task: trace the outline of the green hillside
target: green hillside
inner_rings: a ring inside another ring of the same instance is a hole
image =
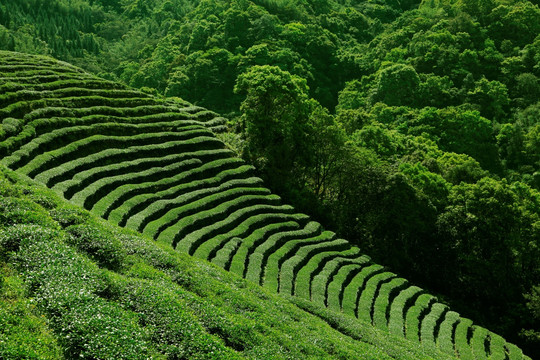
[[[297,211],[266,189],[252,167],[235,157],[213,133],[223,128],[224,120],[214,113],[176,99],[160,99],[96,77],[70,65],[48,58],[0,51],[0,152],[2,167],[2,179],[1,245],[4,277],[2,311],[15,314],[13,321],[3,323],[2,354],[6,358],[27,358],[34,349],[52,357],[113,358],[291,358],[377,358],[418,359],[422,358],[505,359],[526,359],[519,348],[456,313],[418,287],[370,260],[362,251]],[[231,273],[224,272],[204,261],[209,261]],[[23,345],[39,342],[44,348]],[[275,297],[275,292],[290,298]],[[17,313],[7,307],[18,307]]]
[[[115,99],[128,98],[133,102],[133,117],[141,118],[152,115],[140,112],[149,94],[161,97],[162,106],[177,108],[213,122],[206,125],[255,171],[249,176],[262,178],[265,186],[297,210],[358,247],[374,261],[438,297],[440,302],[519,346],[529,357],[540,357],[540,0],[29,0],[0,0],[0,50],[54,57],[107,80],[129,86],[116,93]],[[112,204],[109,219],[130,227],[148,227],[147,232],[161,232],[157,219],[177,205],[162,202],[135,215],[148,204],[141,192],[135,207]],[[95,180],[82,165],[84,181],[50,180],[66,196],[108,212],[100,197],[112,187],[125,185],[117,178],[109,185],[99,183],[85,193],[79,192]],[[238,242],[232,240],[214,261],[225,267]],[[102,107],[115,107],[98,92],[84,94]],[[123,170],[158,166],[153,162],[126,164]],[[174,173],[174,153],[167,150],[166,170]],[[86,87],[120,86],[88,81]],[[72,112],[70,119],[87,118],[87,114]],[[116,130],[110,128],[92,131],[112,135]],[[214,257],[213,250],[205,244],[201,250]],[[248,187],[254,184],[236,184],[231,187]],[[67,178],[79,172],[74,166]],[[144,94],[128,93],[139,88]],[[108,115],[122,117],[117,110]],[[116,169],[102,169],[112,175]],[[223,119],[202,108],[221,114]],[[192,107],[175,96],[201,108]]]

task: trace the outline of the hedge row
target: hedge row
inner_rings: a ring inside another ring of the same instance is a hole
[[[126,226],[129,220],[130,224],[129,227],[138,229],[136,217],[154,203],[161,200],[173,199],[184,194],[202,187],[206,188],[235,179],[247,178],[251,176],[253,168],[248,165],[242,165],[225,170],[221,167],[215,167],[207,166],[191,170],[190,173],[198,171],[198,177],[205,177],[202,179],[190,180],[187,176],[183,176],[185,181],[177,185],[172,185],[160,191],[149,193],[136,195],[128,199],[121,205],[109,213],[108,220],[121,226]],[[209,161],[207,165],[216,164],[223,164],[223,162]],[[134,216],[134,220],[130,219]]]
[[[340,251],[344,251],[351,247],[350,246],[349,242],[343,239],[337,239],[335,240],[322,242],[310,245],[306,245],[301,248],[291,257],[282,263],[279,278],[279,292],[289,295],[299,295],[294,293],[297,283],[304,281],[308,284],[312,282],[310,277],[304,278],[299,278],[299,271],[304,268],[310,260],[317,257],[317,255],[331,253],[335,254]],[[310,294],[306,297],[310,300]]]
[[[247,279],[257,283],[262,283],[263,273],[268,257],[279,247],[289,241],[296,239],[307,238],[318,235],[322,232],[321,225],[315,222],[309,222],[304,228],[290,231],[279,232],[270,236],[262,243],[258,244],[249,255],[248,260],[246,265],[247,269],[245,276]]]
[[[99,89],[106,90],[108,89],[123,90],[127,88],[111,81],[89,77],[78,77],[72,77],[64,80],[46,81],[34,84],[30,84],[23,82],[7,82],[0,85],[0,92],[5,93],[11,92],[12,93],[27,89],[34,91],[53,91],[59,89],[73,87],[79,87],[87,89]]]
[[[92,209],[96,202],[105,197],[111,192],[120,186],[128,184],[139,184],[158,180],[162,178],[172,176],[178,173],[192,169],[200,165],[200,160],[193,158],[178,162],[174,162],[166,166],[156,166],[143,171],[117,175],[99,179],[75,194],[70,200],[87,209]]]
[[[237,226],[250,216],[260,215],[266,213],[293,213],[294,208],[288,205],[280,205],[280,198],[270,195],[262,201],[253,199],[253,203],[249,203],[237,209],[224,219],[220,221],[210,223],[184,237],[177,234],[173,240],[176,243],[178,250],[184,251],[191,255],[195,253],[198,247],[204,242],[222,232],[226,232]]]
[[[144,230],[147,224],[163,217],[162,225],[171,224],[178,218],[190,215],[213,207],[221,203],[234,198],[240,194],[244,194],[244,190],[251,187],[255,188],[261,186],[261,180],[257,177],[233,179],[217,184],[212,187],[206,187],[204,183],[192,182],[193,186],[188,187],[184,186],[179,191],[175,192],[176,196],[170,199],[166,198],[155,198],[154,201],[141,211],[130,217],[126,224],[130,228],[140,231]]]
[[[0,153],[2,162],[46,184],[76,203],[113,222],[139,231],[177,250],[208,260],[276,292],[301,297],[372,324],[377,328],[427,344],[429,355],[441,350],[450,355],[463,354],[463,358],[484,358],[503,359],[518,356],[518,352],[501,338],[482,329],[470,324],[430,296],[361,255],[359,250],[294,210],[261,186],[261,179],[251,176],[252,168],[233,158],[211,132],[226,129],[226,120],[213,112],[177,99],[157,99],[109,82],[101,82],[83,72],[67,66],[56,70],[33,63],[0,59],[0,78],[10,82],[0,85],[0,116],[3,120],[0,130]],[[185,305],[173,290],[160,291],[160,286],[149,280],[156,272],[144,270],[144,279],[127,279],[114,275],[108,281],[108,294],[128,304],[119,310],[100,300],[96,302],[97,311],[79,315],[87,319],[105,308],[121,320],[138,313],[132,325],[136,334],[138,324],[151,324],[161,329],[159,333],[140,338],[152,344],[155,336],[164,337],[167,349],[175,349],[180,342],[184,350],[170,356],[189,358],[191,342],[164,328],[174,316],[186,322],[193,320],[182,310]],[[117,269],[124,260],[117,256],[115,238],[109,243],[85,226],[72,225],[73,217],[60,215],[68,236],[65,242],[88,254],[104,269]],[[2,212],[14,218],[28,216],[8,201],[1,200]],[[244,341],[222,347],[217,344],[216,356],[230,357],[227,347],[243,346]],[[392,356],[396,358],[414,358],[397,350]],[[143,298],[155,298],[155,302],[139,300]],[[334,328],[343,325],[331,323]]]
[[[274,292],[278,292],[280,288],[280,277],[282,274],[282,266],[284,262],[292,257],[301,247],[317,244],[324,243],[335,239],[335,233],[329,231],[325,231],[313,237],[299,238],[292,239],[284,243],[278,244],[269,252],[267,257],[263,258],[262,266],[263,274],[260,279],[260,283],[269,289]]]
[[[443,304],[439,303],[435,303],[431,308],[430,312],[426,314],[421,323],[420,330],[420,336],[421,342],[425,345],[432,347],[436,346],[436,340],[439,332],[440,326],[443,321],[446,314],[449,310],[447,306]]]
[[[95,80],[95,77],[87,74],[81,74],[74,77],[73,74],[65,73],[50,72],[46,74],[38,74],[22,76],[21,75],[15,76],[5,76],[1,78],[5,84],[7,89],[13,89],[19,86],[24,85],[31,88],[45,84],[54,82],[71,80],[76,79],[81,82]]]
[[[225,233],[225,232],[211,238],[207,241],[201,244],[194,253],[194,256],[204,259],[211,260],[215,257],[218,251],[233,238],[240,239],[248,237],[257,229],[270,224],[282,222],[290,219],[290,214],[277,212],[279,213],[268,212],[268,213],[258,214],[247,218],[247,219],[231,230]]]
[[[428,314],[432,306],[437,300],[436,298],[431,295],[427,294],[421,294],[417,299],[413,306],[408,309],[406,314],[406,318],[405,329],[406,338],[412,341],[420,342],[421,336],[421,326],[423,318]]]
[[[99,106],[107,106],[117,108],[131,108],[136,107],[156,105],[157,101],[151,98],[142,97],[134,98],[116,98],[112,99],[101,96],[83,96],[81,97],[71,97],[59,99],[57,98],[43,98],[33,101],[21,101],[13,103],[0,109],[0,117],[24,118],[26,121],[26,116],[39,109],[44,109],[52,107],[79,108],[85,108]]]
[[[470,345],[472,349],[475,359],[480,360],[487,360],[489,355],[488,353],[489,345],[489,334],[488,330],[482,327],[474,325],[472,328],[473,332],[472,338],[470,340]]]
[[[314,280],[323,270],[328,263],[341,256],[349,256],[352,254],[359,255],[359,248],[349,246],[343,249],[332,251],[321,252],[309,257],[308,257],[303,261],[307,263],[298,271],[297,280],[295,283],[293,291],[294,295],[310,300],[313,298],[312,287]]]
[[[369,262],[369,257],[361,255],[358,248],[354,247],[352,249],[342,252],[342,254],[326,263],[319,273],[315,274],[313,278],[311,294],[312,292],[312,300],[316,303],[322,306],[327,304],[328,287],[333,278],[343,264],[350,264],[354,263],[359,264],[365,264]]]
[[[161,133],[145,134],[129,137],[96,135],[74,142],[69,145],[47,153],[37,156],[18,170],[23,173],[31,177],[35,177],[39,173],[44,171],[61,165],[72,160],[83,158],[89,155],[97,153],[105,149],[122,148],[136,146],[138,148],[151,145],[158,145],[153,147],[154,155],[162,156],[167,154],[170,147],[176,145],[178,151],[206,150],[218,147],[221,143],[216,140],[215,138],[203,135],[190,138],[190,134],[199,135],[201,132],[200,128],[183,133],[167,132]],[[165,144],[175,142],[175,144]],[[206,143],[201,146],[201,142]]]
[[[291,217],[288,221],[275,224],[270,224],[256,230],[249,236],[243,240],[239,247],[235,252],[229,266],[225,268],[225,269],[242,276],[242,277],[247,278],[249,259],[251,255],[259,245],[265,242],[272,235],[282,232],[286,232],[299,229],[301,224]],[[307,218],[305,215],[303,219]]]
[[[5,160],[5,164],[14,169],[18,168],[32,159],[46,152],[53,151],[73,143],[95,135],[110,136],[134,136],[144,134],[170,132],[179,132],[200,130],[199,135],[208,134],[208,131],[196,125],[189,125],[182,122],[172,123],[173,124],[162,123],[143,125],[137,125],[117,123],[110,123],[98,124],[87,126],[63,127],[41,135],[24,144],[20,144],[21,146],[18,150],[12,149],[11,155]]]
[[[192,202],[184,202],[186,206],[181,206],[183,202],[182,199],[190,199],[190,193],[178,200],[179,207],[174,207],[174,202],[172,208],[164,207],[163,212],[159,211],[161,207],[159,201],[156,205],[149,208],[149,214],[142,214],[149,217],[149,221],[145,221],[143,216],[140,223],[130,222],[129,226],[138,226],[143,233],[153,238],[157,239],[164,230],[168,232],[163,237],[176,234],[175,231],[181,231],[183,237],[189,233],[188,228],[182,230],[184,226],[190,225],[189,229],[193,228],[192,223],[204,224],[206,217],[219,221],[226,215],[228,205],[233,209],[238,209],[239,203],[235,200],[239,200],[244,196],[265,196],[270,194],[269,190],[265,188],[252,186],[233,187],[234,182],[225,185],[230,188],[224,188],[223,191],[216,193]],[[173,229],[165,230],[171,227],[175,227]],[[151,214],[155,211],[156,215]],[[212,210],[216,210],[214,214]]]
[[[515,345],[510,343],[506,343],[506,347],[508,355],[508,359],[511,360],[519,360],[528,358],[523,354],[523,353],[521,349]]]
[[[188,157],[196,157],[196,154],[200,154],[205,157],[228,157],[231,151],[220,149],[215,149],[218,143],[214,139],[203,137],[190,140],[188,145],[195,146],[201,150],[192,152],[182,151],[178,151],[186,148],[186,141],[176,141],[162,144],[160,143],[151,145],[131,146],[127,148],[115,148],[102,150],[96,153],[81,157],[62,163],[61,166],[52,167],[36,175],[34,179],[45,184],[49,187],[55,188],[59,183],[70,180],[79,173],[95,168],[98,163],[100,167],[105,166],[112,165],[141,158],[148,158],[158,156],[165,156],[172,153],[181,153]]]
[[[393,278],[390,282],[384,283],[381,287],[373,305],[373,325],[382,330],[388,331],[389,330],[388,326],[392,302],[399,293],[408,287],[408,283],[405,279],[399,278]]]
[[[460,359],[467,360],[475,360],[469,340],[472,335],[472,328],[473,324],[472,320],[465,318],[460,318],[460,320],[456,327],[454,338],[454,344]]]
[[[356,312],[356,316],[361,320],[365,322],[371,323],[373,322],[374,304],[379,294],[382,285],[393,280],[396,276],[396,274],[389,272],[383,272],[373,276],[367,281],[364,289],[360,295]]]
[[[174,153],[170,155],[161,157],[142,158],[127,161],[113,165],[100,166],[95,168],[83,171],[75,175],[72,179],[64,181],[56,185],[55,189],[64,193],[64,197],[68,199],[72,198],[74,194],[80,192],[85,188],[98,181],[111,177],[141,172],[156,167],[166,167],[178,162],[184,161],[195,158],[184,153]]]
[[[460,315],[453,311],[448,311],[443,321],[440,326],[437,339],[437,344],[440,350],[448,353],[456,356],[455,344],[454,346],[455,338],[455,334],[457,326],[460,321]]]
[[[22,118],[25,125],[26,124],[38,119],[45,119],[57,117],[60,118],[81,118],[86,116],[99,115],[106,115],[120,117],[137,117],[163,113],[175,112],[179,110],[177,107],[165,105],[147,105],[127,107],[120,108],[98,104],[93,106],[82,107],[50,106],[37,108],[25,113]],[[58,105],[63,105],[60,100]]]
[[[125,89],[109,89],[97,88],[93,89],[82,86],[80,86],[85,84],[80,82],[70,87],[64,87],[53,89],[40,90],[24,88],[14,92],[6,92],[0,95],[0,107],[4,107],[12,103],[23,101],[32,101],[41,99],[66,98],[94,96],[101,96],[107,98],[118,98],[143,97],[146,95],[138,91]]]
[[[184,238],[189,235],[194,238],[194,232],[198,231],[206,226],[218,223],[227,218],[230,214],[247,207],[261,204],[270,205],[277,205],[281,202],[279,197],[271,194],[266,188],[246,188],[237,192],[237,196],[231,200],[221,203],[214,208],[194,213],[192,215],[180,218],[174,217],[171,224],[167,222],[162,223],[160,219],[156,220],[157,228],[153,226],[152,221],[146,229],[144,233],[158,240],[166,243],[176,248],[179,240],[186,240],[180,249],[191,249],[192,242]]]
[[[125,109],[116,109],[108,107],[94,107],[86,109],[77,109],[79,110],[63,108],[42,108],[25,115],[22,119],[7,118],[3,121],[0,134],[0,140],[4,140],[0,145],[0,149],[4,155],[10,153],[34,138],[55,130],[78,126],[87,126],[110,123],[120,123],[133,125],[142,124],[148,124],[162,122],[166,128],[173,121],[181,121],[187,125],[199,125],[206,128],[205,124],[190,118],[193,116],[180,112],[162,112],[162,107],[151,107],[149,112],[149,106],[143,106],[134,109],[141,112],[142,116],[132,117],[128,117],[122,116]],[[82,116],[73,118],[74,112],[80,112]]]
[[[93,212],[107,219],[109,214],[128,200],[138,195],[155,193],[201,177],[207,169],[214,168],[218,169],[215,171],[231,169],[239,166],[240,160],[232,158],[222,158],[204,163],[205,157],[195,157],[194,159],[200,161],[200,164],[188,171],[176,174],[170,177],[162,178],[158,180],[137,184],[129,184],[121,186],[111,192],[105,197],[99,200],[94,207]],[[221,155],[218,153],[211,154],[203,150],[202,152],[210,156]]]
[[[405,318],[407,310],[413,305],[416,300],[424,291],[420,288],[415,286],[411,286],[401,292],[394,300],[391,305],[390,312],[388,327],[390,332],[397,335],[405,336],[405,326],[406,320]]]
[[[349,315],[355,316],[355,313],[357,305],[357,292],[360,288],[358,282],[359,280],[364,279],[368,272],[376,269],[365,264],[349,263],[349,264],[342,266],[336,274],[332,277],[327,285],[327,296],[325,300],[327,307],[336,311],[342,311]],[[366,271],[367,267],[370,269]]]
[[[243,239],[235,237],[235,238],[230,239],[217,251],[215,255],[211,260],[214,264],[224,269],[229,268],[233,258],[235,254],[238,250]]]

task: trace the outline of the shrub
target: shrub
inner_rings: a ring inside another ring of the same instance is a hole
[[[15,224],[36,224],[48,228],[58,228],[58,224],[54,222],[45,209],[41,206],[27,199],[12,197],[0,197],[0,226],[7,226]]]
[[[26,289],[22,278],[17,275],[15,270],[8,265],[0,263],[0,358],[14,360],[48,360],[63,359],[61,349],[53,333],[49,327],[44,317],[25,295]]]
[[[93,224],[83,224],[79,225],[73,225],[66,228],[66,230],[71,236],[67,239],[68,243],[75,246],[80,250],[86,253],[100,265],[112,269],[116,269],[120,268],[124,260],[124,255],[121,243],[115,237],[112,233],[108,232],[104,229]]]
[[[89,213],[77,206],[65,205],[51,210],[49,213],[53,220],[60,224],[61,227],[65,228],[73,225],[77,225],[85,223],[89,218]]]

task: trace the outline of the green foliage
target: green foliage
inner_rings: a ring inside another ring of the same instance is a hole
[[[2,355],[8,358],[56,359],[61,358],[152,358],[159,359],[179,357],[199,359],[274,358],[356,358],[382,359],[397,356],[404,359],[439,358],[438,354],[415,349],[401,338],[388,339],[388,335],[349,319],[339,320],[339,332],[327,324],[338,324],[338,318],[313,305],[301,304],[309,313],[301,310],[289,302],[208,264],[174,251],[168,246],[163,248],[137,234],[114,227],[81,210],[77,211],[50,192],[37,188],[31,182],[14,178],[23,192],[13,191],[15,186],[6,182],[2,184],[2,193],[12,193],[22,203],[28,202],[59,220],[35,225],[23,223],[5,226],[0,232],[1,244],[19,244],[4,254],[12,265],[2,267],[0,312],[10,310],[0,323],[3,338]],[[103,257],[117,261],[119,266],[111,267],[109,263],[102,263]],[[39,192],[41,204],[53,204],[47,209],[34,202]],[[115,254],[105,253],[113,247]]]
[[[375,83],[374,91],[372,97],[373,102],[381,101],[391,106],[397,106],[406,105],[410,106],[415,103],[420,84],[419,76],[413,67],[409,65],[395,64],[386,67],[381,70]]]
[[[220,3],[172,1],[0,0],[0,48],[55,56],[83,65],[86,69],[140,88],[149,94],[175,95],[233,116],[231,137],[247,159],[259,167],[260,175],[287,200],[368,250],[375,258],[449,296],[462,313],[496,326],[513,337],[523,327],[531,328],[522,294],[530,291],[538,272],[537,191],[540,187],[538,104],[540,68],[539,5],[529,1],[446,1],[363,3],[324,1],[232,1]],[[21,171],[67,192],[68,198],[94,180],[113,174],[110,166],[90,175],[97,161],[114,166],[120,160],[130,162],[140,154],[167,153],[198,146],[214,146],[213,140],[177,146],[144,143],[137,149],[118,149],[98,155],[91,152],[105,146],[121,148],[137,145],[145,137],[109,143],[109,137],[44,155],[49,150],[71,143],[70,136],[86,137],[86,132],[73,125],[91,126],[103,121],[143,123],[175,121],[162,113],[170,104],[111,90],[116,85],[84,76],[69,80],[71,67],[46,68],[53,62],[42,57],[39,62],[27,58],[15,67],[13,55],[2,53],[1,65],[0,153],[4,162],[15,167],[33,158],[33,162]],[[156,171],[104,181],[75,196],[75,200],[122,223],[152,201],[150,196],[130,208],[124,201],[183,182],[170,168],[168,173]],[[63,209],[43,217],[41,210],[9,198],[0,217],[3,226],[21,222],[64,227],[84,223],[84,216]],[[158,184],[123,184],[130,181],[141,182],[149,175],[153,180],[171,175]],[[46,209],[57,206],[36,193],[34,199]],[[187,173],[189,180],[207,176],[207,168]],[[81,170],[86,180],[61,183]],[[45,133],[64,127],[74,128],[53,138]],[[213,116],[200,111],[190,119],[205,121]],[[146,165],[131,163],[121,170],[143,170]],[[96,92],[65,88],[71,80],[71,87],[91,87]],[[117,126],[118,136],[131,127]],[[210,129],[225,127],[216,119]],[[107,131],[98,125],[87,133]],[[489,274],[503,278],[498,286]],[[151,127],[140,127],[140,133],[147,133]]]
[[[107,234],[105,230],[97,226],[87,225],[80,224],[82,225],[73,225],[66,228],[66,232],[71,235],[67,242],[87,254],[101,266],[112,269],[118,269],[124,261],[120,242],[111,234]]]
[[[54,335],[43,316],[29,298],[25,295],[27,290],[23,281],[12,266],[2,263],[1,271],[0,296],[0,328],[1,336],[0,357],[7,359],[63,359],[62,351]]]
[[[253,66],[245,73],[239,76],[235,89],[236,93],[245,93],[246,97],[241,106],[244,114],[240,120],[247,145],[247,157],[264,169],[268,167],[272,171],[286,172],[291,170],[302,151],[306,135],[307,118],[309,113],[309,107],[307,101],[307,86],[305,80],[280,69],[277,66]]]

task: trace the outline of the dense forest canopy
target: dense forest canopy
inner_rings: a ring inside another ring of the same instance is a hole
[[[520,344],[531,357],[540,354],[540,31],[540,11],[537,0],[429,0],[423,1],[241,0],[219,1],[201,0],[0,0],[0,49],[56,56],[107,78],[117,80],[150,93],[181,98],[229,116],[229,131],[219,136],[258,168],[268,185],[296,206],[362,247],[378,261],[442,295],[455,309]]]

